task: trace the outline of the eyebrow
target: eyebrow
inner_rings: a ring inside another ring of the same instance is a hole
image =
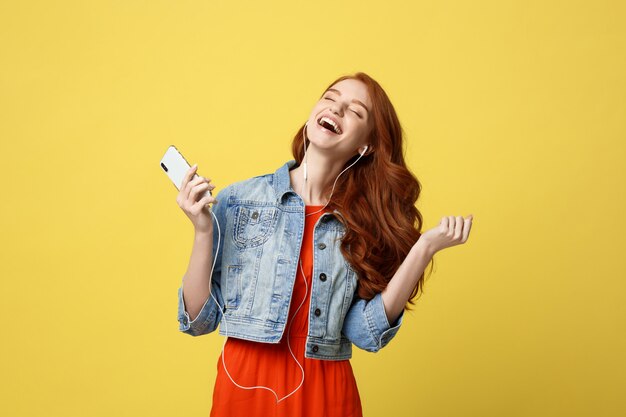
[[[362,106],[367,112],[369,115],[369,109],[360,101],[356,99],[354,99],[351,101]],[[339,90],[332,88],[330,88],[326,91],[329,92],[333,92],[341,96],[341,92]]]

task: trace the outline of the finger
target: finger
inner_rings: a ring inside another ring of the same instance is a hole
[[[207,179],[205,177],[199,176],[197,176],[194,178],[189,182],[190,188],[192,188],[203,183],[208,183]]]
[[[215,197],[210,195],[206,195],[201,198],[201,200],[200,198],[196,204],[202,205],[202,206],[213,203],[213,204],[217,201]]]
[[[183,178],[183,180],[181,184],[181,190],[182,190],[186,188],[187,184],[193,176],[197,170],[197,164],[195,164],[189,168],[185,174]]]
[[[209,194],[212,195],[212,191],[215,187],[214,185],[206,183],[207,185],[207,189]]]
[[[212,184],[210,184],[211,179],[210,178],[206,178],[202,176],[197,176],[196,178],[192,179],[189,183],[190,187],[192,188],[203,183],[209,184],[212,188],[216,187]]]
[[[190,193],[190,199],[192,204],[196,202],[198,198],[198,195],[209,189],[209,185],[206,183],[200,183],[192,188],[192,190]]]
[[[195,177],[187,183],[187,186],[185,192],[185,199],[188,200],[191,196],[191,190],[192,190],[198,185],[207,182],[207,179],[201,176],[197,175],[195,175]],[[194,201],[195,203],[195,199],[194,197]]]
[[[440,224],[443,229],[445,233],[447,233],[449,222],[449,221],[448,217],[442,217]]]
[[[194,164],[187,173],[183,182],[184,184],[184,188],[182,188],[181,193],[185,201],[188,200],[191,189],[195,184],[193,182],[199,177],[196,173],[198,168],[197,164]]]
[[[184,202],[185,206],[189,209],[191,209],[191,208],[198,198],[196,189],[201,186],[201,184],[192,186],[193,181],[189,183],[188,184],[189,191],[187,197]]]
[[[454,236],[455,240],[460,240],[462,236],[462,232],[464,225],[464,221],[462,216],[456,216],[455,219],[455,223]]]
[[[462,241],[463,243],[467,241],[471,229],[473,218],[471,214],[468,218],[464,219],[464,223]]]
[[[216,201],[215,197],[208,195],[210,196],[205,196],[192,205],[192,207],[191,211],[197,211],[199,212],[203,207],[208,205],[212,203],[216,205],[217,199]]]
[[[448,216],[448,225],[447,236],[451,237],[454,235],[455,223],[456,223],[455,218],[454,216]]]

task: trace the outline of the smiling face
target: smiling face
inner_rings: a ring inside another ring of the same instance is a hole
[[[372,106],[366,86],[363,82],[353,79],[344,79],[326,90],[313,109],[307,123],[306,134],[311,144],[324,151],[333,151],[333,155],[346,159],[362,151],[364,145],[369,144],[368,151],[372,148],[368,140],[371,130],[372,119],[371,112]]]

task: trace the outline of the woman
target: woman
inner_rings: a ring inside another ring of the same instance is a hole
[[[422,216],[415,206],[422,186],[407,168],[403,156],[401,127],[392,104],[379,84],[363,72],[338,78],[326,89],[292,143],[294,158],[272,173],[233,183],[221,190],[217,198],[202,193],[215,188],[210,179],[199,176],[192,180],[198,166],[194,165],[188,172],[176,201],[195,226],[195,240],[190,262],[179,291],[178,317],[181,331],[196,336],[213,332],[220,323],[219,333],[228,336],[218,362],[211,415],[248,416],[362,416],[361,404],[350,362],[352,344],[375,353],[394,337],[402,323],[403,313],[422,288],[425,268],[438,250],[467,242],[473,216],[444,216],[438,226],[422,234]],[[214,204],[212,213],[202,209],[210,203]]]

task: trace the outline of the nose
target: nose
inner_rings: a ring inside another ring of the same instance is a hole
[[[339,115],[340,115],[341,107],[336,102],[332,104],[331,109],[330,109],[332,113]]]

